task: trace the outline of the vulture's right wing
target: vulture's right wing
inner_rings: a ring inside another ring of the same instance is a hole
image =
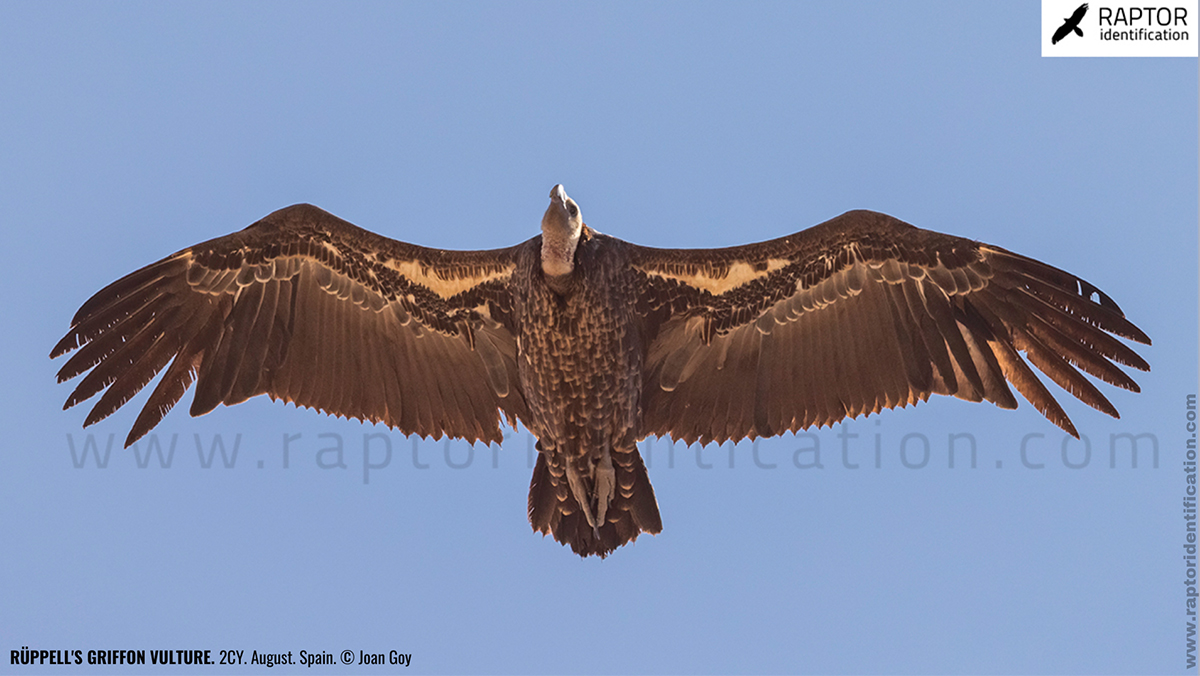
[[[59,372],[60,383],[91,369],[65,403],[65,409],[106,390],[85,421],[88,426],[114,413],[166,366],[166,371],[125,440],[127,446],[152,429],[195,381],[191,415],[203,415],[220,404],[234,405],[260,393],[332,414],[385,423],[407,434],[460,437],[470,440],[501,441],[500,410],[510,421],[528,417],[516,374],[516,350],[508,285],[514,266],[512,248],[490,251],[445,251],[414,246],[375,235],[310,205],[296,205],[273,213],[240,232],[196,245],[130,274],[99,291],[79,309],[66,336],[52,349],[51,358],[78,349]]]

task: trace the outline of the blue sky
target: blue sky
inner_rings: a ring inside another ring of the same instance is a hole
[[[0,501],[0,673],[12,648],[210,650],[410,653],[417,672],[1175,673],[1184,671],[1183,454],[1185,395],[1197,391],[1197,62],[1192,59],[1041,59],[1038,3],[144,4],[0,3],[0,265],[6,274]],[[649,464],[665,527],[603,560],[582,560],[526,524],[529,435],[521,429],[500,449],[428,440],[414,444],[398,434],[258,399],[193,420],[182,404],[154,431],[165,448],[177,434],[171,464],[119,446],[143,399],[85,432],[85,409],[59,410],[69,391],[46,356],[78,306],[105,283],[181,248],[241,228],[283,205],[308,201],[394,239],[447,248],[502,247],[534,236],[552,185],[563,182],[595,229],[645,245],[726,246],[788,234],[856,207],[885,211],[917,225],[995,243],[1074,272],[1105,290],[1154,341],[1140,395],[1101,386],[1123,415],[1114,421],[1053,389],[1090,445],[1069,441],[1025,402],[1016,412],[947,399],[757,446],[716,447],[651,444]],[[1127,449],[1110,458],[1112,434],[1154,435],[1159,465],[1144,444],[1134,470]],[[971,434],[978,446],[975,467],[962,447],[949,468],[949,434]],[[91,436],[101,449],[115,435],[105,468],[78,454]],[[231,449],[240,434],[236,457],[202,466],[216,436]],[[202,673],[266,670],[206,667]]]

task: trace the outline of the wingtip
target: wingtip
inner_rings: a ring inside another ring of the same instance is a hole
[[[1058,419],[1048,417],[1054,424],[1058,426],[1077,440],[1081,438],[1077,429],[1069,418],[1064,414]],[[1044,411],[1042,415],[1046,415]]]
[[[125,440],[123,448],[128,448],[142,438],[149,430],[143,430],[139,431],[136,427],[130,431]]]
[[[75,339],[75,332],[73,328],[68,334],[58,341],[49,353],[49,359],[55,359],[64,355],[74,350],[78,347],[78,343]]]

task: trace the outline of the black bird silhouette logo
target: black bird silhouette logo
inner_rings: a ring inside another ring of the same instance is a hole
[[[1082,37],[1084,34],[1078,26],[1088,10],[1088,4],[1084,3],[1078,7],[1070,17],[1065,19],[1063,24],[1056,30],[1052,38],[1052,44],[1056,44],[1067,36],[1073,32]]]

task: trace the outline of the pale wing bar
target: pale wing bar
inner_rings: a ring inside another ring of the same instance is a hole
[[[882,214],[854,212],[789,238],[731,249],[675,253],[669,260],[662,250],[640,249],[637,268],[646,275],[648,293],[642,304],[649,330],[656,333],[647,357],[643,433],[707,442],[778,434],[924,400],[934,393],[1016,407],[1006,380],[1051,421],[1077,436],[1069,417],[1017,352],[1077,398],[1112,416],[1118,411],[1076,368],[1119,387],[1137,391],[1137,384],[1112,362],[1148,371],[1147,362],[1110,334],[1148,344],[1150,339],[1126,319],[1112,300],[1081,279],[1032,259],[960,238],[919,230]]]
[[[83,305],[51,357],[79,349],[59,372],[60,383],[90,370],[67,400],[65,409],[106,390],[84,422],[88,426],[110,415],[167,368],[127,437],[128,446],[155,426],[195,380],[197,387],[190,413],[197,415],[262,394],[337,415],[385,423],[407,433],[500,442],[500,409],[511,423],[526,415],[516,378],[516,345],[511,330],[503,323],[506,301],[504,250],[496,252],[433,252],[450,270],[396,257],[419,249],[370,234],[313,207],[301,205],[276,212],[246,230],[186,250],[111,283]],[[479,284],[469,284],[470,272],[481,271]]]

